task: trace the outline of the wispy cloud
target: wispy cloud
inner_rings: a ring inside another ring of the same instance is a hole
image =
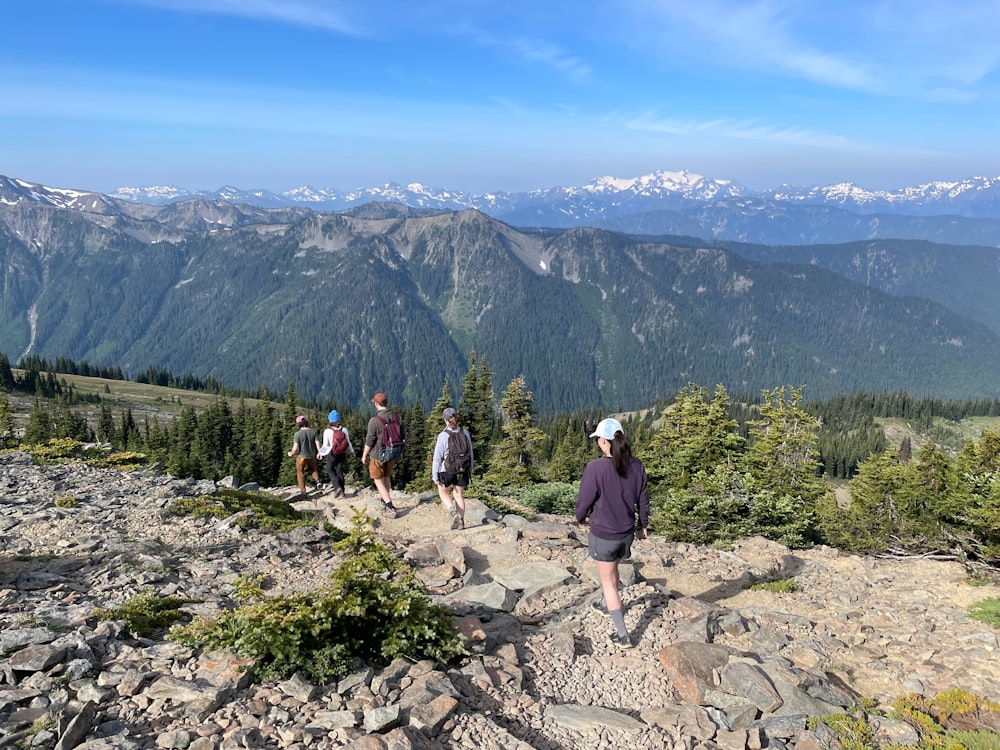
[[[776,143],[790,145],[829,148],[856,148],[859,144],[852,139],[835,134],[794,127],[766,123],[755,120],[738,120],[721,119],[700,121],[663,118],[651,112],[625,120],[625,127],[630,130],[662,133],[684,136],[708,136]]]
[[[365,35],[365,30],[356,22],[356,14],[348,13],[344,8],[344,3],[327,0],[105,0],[114,3],[148,6],[175,12],[219,15],[279,22],[307,27],[320,28],[352,35]]]
[[[517,55],[528,62],[541,63],[555,70],[577,84],[586,84],[590,82],[592,75],[591,68],[578,58],[569,54],[558,46],[548,42],[524,38],[519,38],[512,41],[511,47]]]
[[[958,5],[945,0],[882,0],[878,2],[845,2],[834,5],[791,2],[784,0],[700,0],[694,3],[683,0],[632,0],[634,28],[647,38],[659,34],[667,51],[680,49],[689,56],[697,49],[707,52],[713,65],[782,75],[845,90],[918,100],[967,101],[977,95],[976,88],[1000,68],[1000,46],[995,43],[1000,26],[1000,4],[993,0],[970,0]]]

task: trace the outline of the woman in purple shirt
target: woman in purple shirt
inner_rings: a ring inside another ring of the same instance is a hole
[[[589,518],[589,555],[595,562],[602,589],[605,607],[616,628],[611,641],[622,648],[631,648],[633,644],[625,624],[623,608],[619,592],[619,562],[630,555],[636,531],[636,511],[638,511],[641,538],[646,539],[650,508],[646,472],[640,460],[632,456],[630,443],[618,421],[611,417],[600,421],[591,437],[595,437],[604,456],[589,462],[583,475],[575,507],[575,517],[582,524]]]

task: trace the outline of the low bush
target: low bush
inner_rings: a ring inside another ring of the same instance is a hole
[[[378,662],[400,657],[445,662],[466,651],[453,625],[450,610],[435,604],[413,576],[413,572],[376,539],[364,514],[356,513],[350,535],[334,544],[342,559],[328,586],[314,591],[264,597],[254,590],[254,600],[215,619],[198,619],[188,625],[173,628],[170,638],[193,647],[225,648],[256,660],[254,672],[260,678],[285,678],[297,672],[324,685],[352,671],[354,657]]]
[[[264,492],[247,492],[221,487],[215,495],[204,495],[197,498],[177,498],[167,510],[174,515],[187,515],[196,518],[228,518],[242,511],[251,511],[234,521],[238,527],[246,529],[252,528],[275,533],[286,532],[301,526],[313,526],[316,522],[311,514],[297,511],[282,499]],[[327,526],[326,531],[336,538],[342,538],[344,534],[332,526]]]
[[[549,482],[544,484],[531,485],[517,489],[514,495],[518,501],[540,513],[573,516],[578,492],[578,485],[560,482]]]
[[[149,592],[143,592],[130,598],[120,607],[112,609],[98,609],[92,615],[99,620],[118,620],[123,621],[128,632],[145,637],[151,636],[156,630],[167,627],[187,618],[187,615],[180,610],[181,605],[192,601],[175,597],[162,597]]]

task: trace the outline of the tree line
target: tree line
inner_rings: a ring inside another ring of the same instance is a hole
[[[1000,415],[997,401],[946,402],[898,394],[856,394],[820,402],[803,402],[803,387],[765,390],[758,398],[731,399],[723,385],[711,392],[693,383],[680,391],[669,405],[621,418],[649,477],[654,529],[674,540],[701,544],[758,534],[794,547],[823,542],[860,552],[944,551],[990,562],[1000,557],[1000,435],[989,429],[952,457],[928,439],[913,458],[909,439],[897,448],[874,436],[875,414],[923,418]],[[234,399],[221,394],[203,411],[185,405],[173,420],[144,414],[138,421],[129,406],[116,413],[103,401],[94,427],[70,407],[65,392],[47,400],[37,395],[21,441],[15,434],[9,401],[0,394],[0,445],[7,447],[64,437],[105,442],[120,451],[134,451],[160,462],[175,476],[217,479],[227,475],[263,486],[294,485],[294,466],[286,454],[300,412],[321,429],[329,409],[337,407],[359,451],[372,412],[330,403],[302,404],[290,383],[283,401]],[[473,488],[485,496],[508,494],[546,483],[573,490],[587,463],[598,455],[589,434],[604,414],[597,411],[538,418],[525,377],[514,377],[497,400],[487,360],[471,353],[458,400],[447,377],[435,402],[426,409],[420,401],[396,407],[406,431],[407,449],[393,478],[398,488],[413,492],[431,489],[430,467],[444,409],[453,405],[472,436],[476,462]],[[828,469],[821,445],[834,445],[833,455],[844,455],[851,435],[856,464],[838,469],[853,476],[848,487],[853,500],[845,510],[837,504],[827,479],[840,474]],[[366,473],[354,462],[354,484],[367,484]],[[862,457],[859,448],[874,446]]]

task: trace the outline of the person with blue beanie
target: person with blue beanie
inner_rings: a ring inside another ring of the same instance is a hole
[[[319,456],[325,459],[327,472],[331,484],[336,484],[334,497],[344,497],[346,489],[344,471],[344,465],[348,454],[357,456],[351,442],[348,429],[341,424],[339,412],[333,409],[328,416],[328,426],[324,431],[322,444],[319,451]]]

